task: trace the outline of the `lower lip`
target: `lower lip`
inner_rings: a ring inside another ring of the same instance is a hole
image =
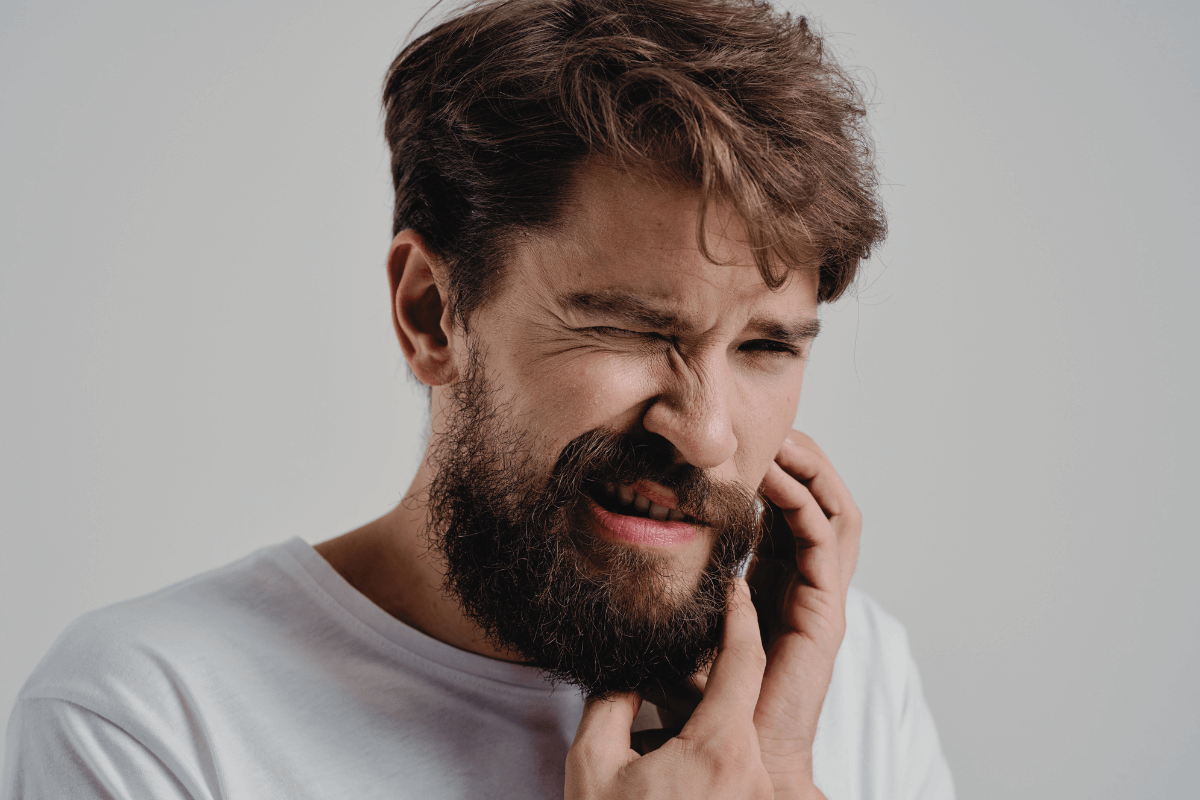
[[[661,521],[648,518],[617,514],[606,510],[589,497],[586,502],[592,514],[607,537],[638,545],[661,546],[671,546],[689,543],[697,536],[697,525],[678,521]]]

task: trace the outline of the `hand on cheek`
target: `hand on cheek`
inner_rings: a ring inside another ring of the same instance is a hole
[[[793,431],[782,445],[760,486],[770,505],[771,524],[749,577],[753,606],[740,581],[726,619],[725,641],[712,670],[659,697],[648,698],[658,705],[665,729],[635,735],[636,752],[629,747],[628,730],[639,703],[634,695],[606,709],[590,705],[576,747],[604,746],[605,754],[586,755],[582,749],[568,765],[568,796],[609,796],[603,791],[583,792],[585,771],[609,789],[636,787],[645,792],[676,765],[686,766],[682,774],[671,774],[666,784],[677,788],[699,778],[700,796],[722,796],[708,783],[714,763],[690,756],[712,756],[714,746],[753,755],[752,769],[741,774],[739,789],[758,797],[823,798],[812,781],[812,747],[821,710],[845,627],[845,598],[856,560],[862,521],[857,506],[822,451],[807,436]],[[599,736],[594,720],[608,718],[607,736]],[[749,668],[765,654],[765,668]],[[738,724],[749,711],[753,725]],[[770,783],[769,792],[761,788],[764,773]]]
[[[754,719],[765,761],[778,793],[812,794],[812,746],[819,716],[845,629],[845,600],[856,562],[862,515],[823,451],[806,435],[793,431],[784,441],[760,488],[770,502],[772,518],[749,582],[753,589],[768,660]]]

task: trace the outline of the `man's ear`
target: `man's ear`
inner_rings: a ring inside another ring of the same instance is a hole
[[[429,386],[446,385],[457,377],[453,321],[446,291],[447,284],[444,263],[429,251],[420,235],[413,230],[407,229],[395,235],[388,254],[388,271],[392,300],[393,324],[405,358],[418,379]]]

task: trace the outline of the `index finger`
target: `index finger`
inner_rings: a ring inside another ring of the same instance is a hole
[[[589,698],[585,703],[583,714],[573,743],[568,753],[567,766],[569,776],[586,781],[590,777],[601,776],[606,778],[628,763],[634,754],[630,747],[630,728],[641,704],[641,699],[635,692],[615,694],[604,698]]]
[[[774,461],[790,475],[806,484],[824,511],[832,518],[846,513],[855,506],[849,491],[827,457],[813,444],[795,440],[789,437],[783,441]]]
[[[684,737],[691,736],[703,737],[706,733],[731,721],[743,720],[752,723],[766,663],[757,617],[746,582],[739,578],[730,599],[726,615],[721,646],[708,677],[703,697],[680,734]]]

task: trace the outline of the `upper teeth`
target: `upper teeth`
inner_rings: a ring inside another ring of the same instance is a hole
[[[653,502],[644,496],[636,492],[630,486],[609,484],[605,486],[606,494],[615,499],[622,506],[632,505],[635,510],[656,520],[684,520],[684,515],[675,509],[671,509]]]

